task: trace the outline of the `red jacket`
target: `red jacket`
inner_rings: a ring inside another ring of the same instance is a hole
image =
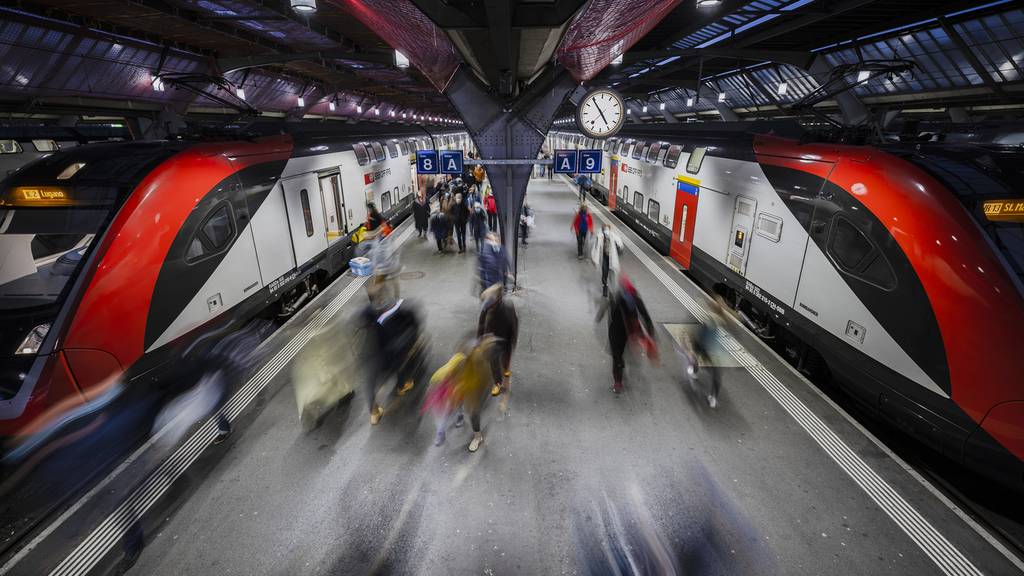
[[[583,214],[577,211],[576,215],[574,219],[571,227],[574,233],[578,233],[580,226],[580,221],[583,215]],[[593,229],[593,224],[592,217],[589,211],[584,214],[586,214],[586,233],[591,233]]]
[[[493,194],[487,196],[484,202],[485,204],[485,208],[486,212],[494,214],[497,212],[496,207],[496,202],[494,198]]]

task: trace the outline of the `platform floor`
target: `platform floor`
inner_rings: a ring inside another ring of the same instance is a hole
[[[621,525],[629,534],[653,534],[668,549],[681,551],[687,574],[1011,574],[1018,568],[816,391],[741,328],[716,353],[723,366],[723,390],[717,410],[682,383],[682,368],[671,352],[670,334],[690,327],[704,296],[669,261],[656,254],[620,222],[611,220],[628,241],[622,265],[634,280],[658,327],[663,360],[658,367],[637,358],[627,364],[625,393],[613,395],[605,323],[594,323],[601,276],[589,262],[577,260],[569,221],[578,199],[565,181],[532,180],[527,197],[538,224],[520,257],[519,290],[512,296],[522,324],[508,415],[500,415],[492,398],[484,414],[485,443],[477,454],[468,453],[469,427],[450,431],[444,447],[433,447],[433,422],[419,416],[416,396],[397,399],[378,426],[371,428],[359,393],[310,434],[302,434],[287,369],[275,376],[276,393],[249,407],[248,423],[236,432],[177,504],[145,538],[146,546],[130,573],[144,575],[269,574],[588,574],[585,559],[599,557],[603,525]],[[445,361],[460,338],[476,329],[475,252],[437,256],[432,243],[406,234],[402,293],[421,310],[432,339],[432,369]],[[333,318],[342,321],[366,302],[359,289]],[[332,298],[359,281],[346,274],[325,297]],[[609,218],[604,208],[596,208],[595,221]]]

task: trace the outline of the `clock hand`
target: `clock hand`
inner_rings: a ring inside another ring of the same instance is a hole
[[[595,100],[594,105],[595,107],[598,111],[603,121],[608,125],[608,121],[603,113],[603,112],[599,106],[597,104]]]

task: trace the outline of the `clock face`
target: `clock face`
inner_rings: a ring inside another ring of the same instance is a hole
[[[623,100],[615,91],[601,87],[585,94],[578,107],[577,114],[577,122],[578,128],[590,137],[599,138],[607,138],[617,133],[624,123],[625,113],[625,108]]]

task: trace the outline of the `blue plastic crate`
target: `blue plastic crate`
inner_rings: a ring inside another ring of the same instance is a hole
[[[355,257],[350,260],[349,263],[350,268],[355,276],[368,276],[372,275],[373,267],[370,259],[363,257]]]

